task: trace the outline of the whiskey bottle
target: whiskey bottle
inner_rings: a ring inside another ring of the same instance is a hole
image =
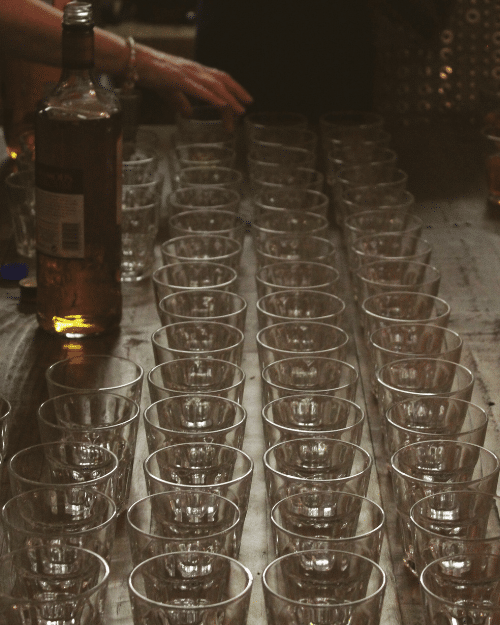
[[[46,331],[75,338],[102,333],[118,326],[121,318],[121,284],[120,280],[121,248],[120,216],[121,212],[121,153],[122,139],[120,106],[114,94],[99,87],[93,76],[94,46],[92,7],[88,3],[75,0],[65,5],[62,28],[62,71],[60,80],[54,89],[42,102],[35,118],[35,162],[37,241],[37,314],[39,325]]]

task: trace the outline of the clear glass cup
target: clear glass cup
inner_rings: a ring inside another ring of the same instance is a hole
[[[475,376],[467,367],[458,363],[437,358],[423,357],[425,358],[406,358],[393,361],[382,366],[376,373],[378,387],[377,396],[380,415],[384,415],[388,408],[397,402],[412,398],[420,398],[432,395],[437,395],[443,397],[454,397],[470,402],[474,386]]]
[[[354,280],[355,296],[358,302],[362,303],[366,298],[379,293],[385,293],[393,291],[406,291],[426,293],[434,296],[438,295],[441,279],[441,273],[437,268],[430,264],[407,259],[380,259],[362,265],[354,272]]]
[[[229,625],[246,625],[253,579],[249,570],[238,561],[221,554],[195,551],[183,551],[158,555],[143,562],[134,568],[130,575],[128,584],[133,616],[135,625],[143,625],[158,619],[163,622],[188,623],[210,623],[219,621]],[[186,590],[186,574],[189,574],[189,589]]]
[[[380,327],[385,327],[396,324],[429,324],[444,327],[448,326],[451,309],[449,304],[444,300],[430,294],[407,291],[396,291],[385,293],[380,293],[367,298],[361,303],[362,318],[365,328],[367,347],[369,343],[369,336]]]
[[[227,291],[213,290],[199,290],[187,292],[177,292],[163,298],[159,301],[158,312],[162,325],[183,321],[202,319],[231,324],[244,332],[248,305],[246,301],[241,295]]]
[[[17,254],[29,258],[34,258],[36,254],[36,226],[35,203],[35,179],[34,172],[30,169],[10,173],[5,179],[5,183],[7,191],[8,205],[12,223]]]
[[[314,437],[288,440],[280,442],[265,451],[263,457],[265,482],[268,502],[271,508],[277,503],[289,495],[309,491],[340,491],[366,496],[373,461],[371,455],[361,447],[348,442],[329,438]]]
[[[249,176],[249,190],[252,197],[256,196],[261,192],[275,189],[279,187],[288,187],[308,189],[323,192],[324,188],[324,176],[322,172],[312,168],[300,167],[283,168],[273,163],[260,163],[258,169],[254,170],[253,174]]]
[[[193,210],[202,210],[208,208],[238,213],[241,201],[241,195],[235,190],[212,185],[206,186],[194,186],[185,188],[181,188],[171,192],[168,196],[169,215],[173,215]]]
[[[278,144],[286,146],[306,148],[311,151],[315,151],[317,147],[318,139],[317,133],[308,128],[296,126],[289,126],[259,125],[255,124],[252,129],[252,143],[267,143]]]
[[[319,191],[309,189],[293,187],[277,187],[263,189],[254,195],[253,201],[254,209],[254,216],[265,215],[273,215],[277,213],[283,218],[286,218],[282,211],[305,211],[324,216],[326,217],[328,213],[328,207],[329,201],[327,196]]]
[[[139,406],[134,400],[117,394],[99,391],[66,394],[53,397],[42,403],[38,410],[37,419],[42,443],[60,442],[66,444],[91,442],[113,452],[119,458],[116,482],[115,503],[120,514],[127,505],[130,492],[140,412]]]
[[[150,558],[165,553],[184,551],[203,551],[222,554],[235,558],[239,555],[239,544],[237,540],[237,531],[240,520],[240,513],[236,504],[222,496],[209,492],[172,490],[147,496],[133,503],[127,511],[127,530],[132,557],[133,567]]]
[[[347,249],[359,238],[371,234],[382,232],[400,232],[405,233],[411,236],[421,236],[423,228],[423,222],[420,217],[398,207],[394,208],[389,207],[381,209],[366,210],[349,215],[344,218],[343,227],[343,231]]]
[[[247,114],[244,118],[244,127],[246,136],[248,141],[252,141],[255,135],[269,127],[276,128],[291,128],[306,129],[308,126],[308,121],[306,116],[299,113],[288,111],[261,111]]]
[[[0,592],[2,596],[2,621],[14,625],[22,622],[37,623],[70,623],[74,625],[87,625],[91,623],[102,623],[104,619],[104,607],[109,577],[109,566],[101,556],[88,550],[64,544],[56,548],[50,545],[39,545],[17,550],[0,557]]]
[[[72,443],[59,442],[39,444],[22,449],[12,456],[7,465],[12,495],[52,485],[67,490],[70,494],[83,488],[92,488],[106,494],[114,499],[118,472],[118,458],[113,452],[98,445],[87,443]]]
[[[217,262],[201,261],[192,261],[176,262],[161,266],[152,273],[153,286],[157,308],[161,299],[175,292],[186,291],[214,289],[233,291],[237,290],[238,273],[231,267]]]
[[[358,373],[354,367],[346,362],[331,358],[314,356],[310,357],[302,355],[283,359],[270,364],[262,370],[262,398],[264,404],[284,396],[308,393],[320,393],[355,401],[357,385],[359,377]]]
[[[286,213],[288,219],[284,220],[282,214],[272,215],[264,215],[258,216],[251,221],[251,229],[254,247],[259,247],[260,243],[265,240],[269,235],[274,236],[282,234],[295,233],[299,232],[322,237],[327,237],[329,224],[326,217],[303,211],[294,211],[290,210]]]
[[[392,405],[386,410],[384,419],[386,448],[390,456],[405,445],[420,441],[442,438],[453,440],[458,440],[484,446],[489,419],[485,410],[479,406],[469,401],[453,397],[446,397],[429,395],[424,397],[407,399]]]
[[[149,453],[173,444],[192,442],[210,442],[242,448],[247,419],[247,411],[242,405],[229,399],[202,393],[169,397],[151,404],[145,409],[143,417],[145,430]]]
[[[307,234],[296,233],[292,234],[267,236],[255,250],[257,268],[283,261],[293,260],[294,261],[302,260],[335,266],[337,251],[337,247],[335,243],[327,238]]]
[[[260,176],[261,170],[270,164],[276,165],[285,171],[299,167],[312,168],[316,168],[316,152],[300,147],[287,146],[279,144],[252,142],[247,153],[247,164],[250,177],[256,177]]]
[[[174,444],[158,450],[147,457],[144,462],[144,470],[148,495],[173,490],[192,491],[201,491],[218,494],[234,502],[239,508],[241,519],[238,531],[238,540],[240,540],[248,508],[250,492],[254,469],[253,459],[241,450],[229,446],[212,443],[192,443]]]
[[[151,337],[154,357],[156,365],[176,359],[193,357],[202,358],[214,358],[231,362],[241,365],[243,355],[244,333],[234,326],[228,324],[203,320],[183,321],[167,325],[156,330]]]
[[[260,329],[273,324],[288,321],[317,321],[323,323],[327,323],[338,326],[342,326],[346,306],[344,301],[335,295],[313,290],[302,290],[292,289],[269,294],[257,300],[256,306],[258,325]]]
[[[340,272],[333,266],[315,262],[298,260],[299,261],[282,261],[261,267],[255,271],[255,278],[257,293],[259,299],[272,292],[294,289],[321,291],[337,295],[340,288]]]
[[[319,549],[287,554],[271,562],[263,572],[262,578],[268,625],[281,625],[283,613],[287,615],[288,623],[329,623],[362,622],[366,625],[379,625],[381,616],[386,583],[386,576],[382,568],[374,562],[357,554],[342,551]]]
[[[8,500],[2,508],[1,517],[9,551],[41,545],[58,549],[61,545],[85,548],[100,555],[109,563],[115,535],[117,520],[116,506],[113,500],[101,492],[85,488],[71,490],[59,489],[56,485],[21,493]]]
[[[176,189],[182,188],[204,186],[217,186],[233,190],[240,193],[243,182],[243,175],[239,170],[226,167],[220,167],[201,166],[197,167],[190,167],[180,170],[174,177],[173,184]]]
[[[12,408],[10,402],[4,397],[0,395],[0,465],[2,464],[6,457],[9,441],[9,436],[12,425]]]
[[[208,261],[226,265],[239,272],[241,258],[243,250],[242,243],[233,238],[207,234],[197,234],[187,235],[180,237],[175,237],[163,242],[160,247],[161,254],[164,265],[168,265],[177,262],[188,262],[196,260]]]
[[[372,186],[353,187],[349,187],[342,190],[340,199],[341,203],[342,226],[346,218],[350,218],[359,213],[369,211],[392,211],[396,210],[405,213],[412,212],[415,207],[415,198],[413,194],[407,190],[397,185],[393,188],[389,185],[370,185]]]
[[[160,155],[156,148],[146,144],[134,142],[124,142],[123,147],[122,176],[123,185],[133,185],[153,182],[158,179],[159,175]]]
[[[398,521],[403,543],[403,562],[411,572],[415,574],[414,541],[409,515],[412,505],[424,497],[441,492],[460,490],[475,490],[495,495],[500,469],[500,462],[496,454],[484,447],[461,441],[442,439],[428,441],[421,441],[404,446],[394,453],[390,462],[394,498],[398,514]]]
[[[270,517],[275,552],[277,557],[290,553],[312,549],[321,550],[336,550],[359,554],[377,563],[379,563],[384,534],[385,515],[383,510],[376,502],[356,494],[334,491],[301,492],[284,498],[273,507]]]
[[[204,209],[206,210],[188,211],[170,216],[168,220],[169,232],[171,237],[178,237],[197,233],[218,235],[235,238],[243,245],[246,232],[249,231],[249,224],[240,216],[233,212],[214,209]]]
[[[454,555],[450,554],[432,562],[423,570],[420,579],[421,593],[425,617],[429,623],[442,622],[453,622],[460,620],[467,622],[473,622],[479,619],[481,623],[496,623],[500,617],[500,608],[498,604],[498,580],[500,576],[500,555],[487,553],[470,553],[464,555],[458,554]]]
[[[234,168],[236,161],[236,152],[234,148],[220,143],[193,143],[174,146],[174,151],[175,157],[180,169],[201,166],[212,166]]]
[[[349,341],[349,335],[342,329],[336,326],[312,321],[289,321],[287,322],[274,324],[261,329],[256,335],[256,339],[259,362],[261,369],[278,360],[299,355],[316,356],[321,356],[345,360],[347,355],[347,348]]]
[[[171,396],[198,393],[215,395],[233,400],[241,404],[243,398],[246,376],[242,368],[233,363],[216,359],[185,358],[171,361],[155,366],[148,374],[147,378],[150,396],[152,403]]]
[[[363,265],[386,259],[391,260],[395,260],[399,259],[429,264],[432,253],[432,246],[428,241],[420,237],[406,234],[401,232],[393,233],[379,233],[366,235],[357,239],[350,247],[348,253],[350,270],[355,271]]]
[[[311,437],[332,438],[349,442],[360,445],[364,424],[366,419],[364,410],[357,403],[341,398],[317,393],[311,394],[306,393],[281,397],[264,405],[261,412],[264,438],[264,442],[267,448],[285,440]]]
[[[500,498],[494,495],[478,491],[458,490],[434,494],[417,501],[410,510],[410,519],[414,541],[414,551],[416,574],[420,575],[425,567],[433,561],[451,554],[456,555],[470,553],[479,553],[500,555],[500,528],[498,522],[500,515]]]
[[[97,390],[119,394],[132,399],[140,405],[144,373],[143,368],[131,360],[116,356],[80,354],[57,362],[50,366],[46,371],[46,379],[49,397],[76,392],[85,392]]]
[[[138,281],[150,276],[155,262],[154,246],[158,231],[164,179],[159,177],[155,181],[144,184],[122,185],[122,253],[121,276],[122,281],[131,282]]]

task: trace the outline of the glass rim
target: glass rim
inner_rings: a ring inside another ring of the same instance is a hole
[[[122,421],[106,424],[95,425],[89,424],[79,425],[72,423],[72,427],[71,431],[75,433],[109,431],[129,425],[138,419],[140,414],[140,405],[134,399],[116,393],[98,390],[86,390],[79,392],[66,393],[49,398],[40,405],[37,411],[37,418],[43,423],[57,430],[64,431],[68,430],[67,426],[50,422],[42,413],[50,406],[66,399],[79,397],[100,396],[110,397],[122,403],[128,404],[135,409],[133,414]]]
[[[394,321],[389,325],[394,325],[398,323],[421,323],[425,320],[419,319],[408,319],[384,316],[379,313],[371,311],[366,305],[372,303],[375,298],[394,297],[411,297],[414,299],[426,299],[440,306],[444,309],[439,315],[437,310],[429,320],[443,317],[451,312],[451,308],[450,304],[440,297],[423,292],[415,291],[389,291],[374,294],[369,296],[363,300],[361,307],[364,313],[377,319],[388,320]]]
[[[190,541],[192,539],[186,536],[180,537],[166,537],[160,534],[155,534],[140,527],[132,521],[131,517],[134,510],[143,506],[147,501],[151,507],[151,500],[158,498],[166,498],[167,495],[183,493],[201,495],[215,497],[229,504],[236,512],[236,518],[228,528],[203,536],[193,536],[192,540],[202,539],[220,536],[236,529],[239,525],[241,521],[241,512],[237,504],[233,501],[222,495],[211,491],[195,490],[186,490],[179,488],[147,495],[133,502],[128,508],[126,512],[126,518],[129,525],[134,531],[143,536],[150,537],[164,541],[172,541],[173,543]]]
[[[187,393],[180,395],[176,395],[158,400],[148,405],[143,412],[143,418],[151,427],[162,432],[168,432],[188,436],[192,435],[194,436],[202,434],[221,434],[228,432],[245,424],[248,418],[248,414],[246,408],[241,404],[229,398],[222,397],[205,393],[201,393],[191,394]],[[180,399],[196,399],[215,400],[232,406],[237,412],[241,413],[239,420],[232,425],[217,429],[212,429],[200,431],[191,431],[169,428],[157,425],[151,421],[149,414],[154,411],[159,404],[173,403]]]
[[[445,605],[456,609],[457,605],[456,601],[448,600],[436,594],[430,589],[426,583],[426,578],[432,568],[437,567],[442,563],[452,560],[465,560],[469,558],[477,559],[482,558],[500,560],[500,554],[484,553],[466,553],[464,554],[451,554],[432,561],[425,566],[420,574],[419,579],[423,592],[429,595],[433,600]],[[492,613],[500,613],[500,605],[495,605],[491,606],[480,604],[475,602],[469,607],[475,610],[480,607],[482,611],[489,615]],[[467,604],[464,609],[468,610]]]
[[[302,295],[304,291],[297,289],[288,289],[277,292],[269,293],[256,300],[256,309],[264,315],[272,319],[286,319],[299,321],[306,320],[320,320],[342,315],[346,309],[346,304],[341,298],[336,295],[322,291],[318,291],[313,289],[307,291],[308,295],[312,293],[317,297],[323,298],[329,301],[334,302],[339,305],[339,310],[323,315],[320,317],[284,317],[273,312],[268,311],[263,307],[268,299],[270,299],[279,295],[289,295],[292,293],[296,295]]]
[[[266,566],[262,573],[262,581],[264,588],[264,592],[268,592],[281,601],[301,607],[312,607],[326,610],[335,606],[344,607],[359,605],[371,600],[385,591],[387,580],[387,575],[380,565],[374,561],[362,555],[341,550],[327,549],[310,549],[290,553],[281,556],[275,559]],[[331,552],[352,558],[363,560],[372,564],[372,568],[376,571],[381,579],[379,586],[371,594],[359,599],[347,602],[323,603],[304,602],[297,599],[289,598],[275,590],[269,586],[268,577],[272,568],[279,566],[284,559],[303,557],[305,554],[320,553]]]
[[[353,379],[339,386],[331,387],[327,389],[320,389],[316,392],[319,394],[327,394],[328,389],[339,390],[347,388],[359,380],[359,373],[353,365],[344,361],[324,356],[313,356],[309,358],[297,355],[292,357],[279,360],[273,362],[263,368],[261,375],[264,382],[275,388],[280,388],[286,390],[300,390],[293,387],[274,382],[269,379],[269,368],[278,366],[281,363],[299,359],[302,360],[306,359],[308,360],[332,362],[341,365],[343,369],[349,372]],[[301,389],[300,394],[306,393],[306,389]],[[315,390],[310,392],[316,394]]]
[[[7,600],[8,604],[24,604],[28,603],[38,605],[45,605],[57,603],[69,603],[89,597],[104,590],[108,584],[110,573],[110,567],[104,558],[95,552],[88,549],[71,545],[60,545],[59,549],[90,555],[98,561],[103,571],[101,580],[91,587],[86,590],[80,591],[74,595],[58,595],[56,599],[40,599],[28,597],[10,597],[6,594],[2,594],[2,601]],[[13,559],[18,555],[32,553],[47,549],[44,545],[21,548],[4,554],[0,558],[0,567],[5,563]]]
[[[363,538],[369,537],[376,533],[384,530],[385,520],[385,514],[384,510],[378,503],[364,495],[340,491],[305,491],[288,495],[273,505],[270,514],[270,518],[271,524],[288,535],[293,537],[312,541],[317,540],[323,542],[335,544],[336,542],[350,543]],[[353,535],[344,537],[333,538],[321,536],[320,537],[303,535],[287,529],[281,525],[275,517],[280,505],[284,505],[292,499],[310,495],[317,495],[322,493],[331,494],[337,494],[357,499],[373,508],[379,518],[377,525],[369,530],[361,534],[357,533]],[[329,550],[328,547],[317,550]]]
[[[38,488],[22,492],[12,496],[2,507],[0,513],[3,524],[7,527],[12,528],[17,532],[30,536],[53,538],[55,536],[66,538],[78,537],[88,535],[102,530],[116,522],[118,515],[117,507],[115,501],[105,493],[84,485],[79,491],[104,499],[108,505],[111,513],[105,520],[95,525],[81,529],[76,530],[72,529],[70,533],[65,534],[55,530],[53,533],[46,531],[50,524],[44,524],[45,530],[27,529],[11,523],[7,515],[10,513],[10,508],[16,507],[18,503],[22,500],[28,499],[37,493],[58,491],[62,493],[67,493],[67,488],[58,488],[59,484],[50,484],[46,483]]]
[[[342,484],[370,472],[373,465],[373,458],[369,452],[359,445],[346,441],[326,437],[318,438],[305,437],[278,442],[266,450],[263,455],[263,466],[273,473],[287,480],[292,480],[304,484],[326,484],[330,483],[335,484]],[[296,444],[305,441],[309,443],[311,440],[316,441],[320,440],[352,448],[363,460],[364,467],[359,471],[343,477],[335,478],[308,478],[287,474],[272,467],[269,461],[269,457],[273,455],[278,447],[288,444]]]
[[[253,582],[253,576],[250,570],[238,560],[219,553],[199,551],[176,551],[157,555],[145,560],[134,567],[128,576],[128,587],[131,594],[150,605],[152,605],[162,608],[170,608],[178,610],[182,613],[187,611],[201,612],[208,609],[212,609],[232,604],[238,602],[244,598],[251,590]],[[149,598],[137,590],[133,583],[134,578],[141,573],[140,569],[144,567],[153,561],[181,555],[185,556],[198,555],[209,556],[213,558],[227,560],[242,572],[244,573],[246,580],[244,588],[234,596],[228,599],[215,603],[205,604],[197,606],[189,605],[182,605],[163,603]]]
[[[411,506],[409,514],[411,521],[419,530],[435,538],[451,542],[471,543],[473,546],[482,543],[488,543],[499,540],[500,536],[500,528],[497,535],[488,538],[479,536],[473,536],[465,538],[449,534],[444,535],[434,531],[421,525],[415,518],[416,511],[419,506],[436,497],[453,494],[458,495],[465,495],[471,497],[475,497],[479,496],[486,499],[490,499],[497,503],[497,508],[500,508],[500,496],[495,494],[477,490],[467,489],[456,489],[452,490],[434,493],[426,496],[418,500]],[[454,555],[464,555],[459,553]]]
[[[429,482],[428,480],[405,473],[394,464],[397,459],[397,455],[403,452],[402,450],[408,451],[408,448],[420,445],[451,444],[457,446],[466,446],[476,448],[479,454],[487,458],[493,459],[496,465],[493,471],[477,478],[458,482],[446,482],[447,485],[470,485],[479,483],[483,480],[489,478],[496,473],[500,473],[500,458],[491,450],[486,447],[464,441],[459,441],[448,439],[431,439],[433,440],[419,441],[409,444],[399,449],[393,453],[390,459],[390,464],[391,470],[397,473],[401,479],[408,479],[419,484],[429,485],[430,484],[436,484],[436,482]]]
[[[397,352],[394,350],[389,349],[375,342],[378,337],[377,335],[381,334],[385,331],[398,328],[404,329],[404,327],[410,325],[407,323],[396,323],[377,328],[370,333],[369,340],[370,344],[378,350],[385,354],[391,354],[395,353],[408,354],[407,358],[416,357],[421,357],[411,352]],[[410,323],[411,326],[420,328],[423,330],[429,328],[431,331],[438,330],[446,336],[456,340],[457,344],[452,347],[452,349],[457,349],[463,345],[463,340],[460,334],[450,328],[444,326],[440,326],[432,324],[428,324],[420,322]]]
[[[165,314],[177,317],[182,317],[186,320],[209,319],[216,320],[243,313],[248,309],[248,302],[240,294],[230,291],[226,291],[214,289],[200,289],[197,291],[194,290],[190,291],[176,291],[162,298],[161,299],[158,305],[159,310]],[[238,308],[230,312],[220,315],[216,315],[212,317],[186,315],[168,310],[166,306],[168,299],[168,303],[176,299],[191,293],[202,294],[206,293],[212,297],[220,297],[234,300],[242,305]]]
[[[237,387],[244,383],[246,379],[246,373],[240,366],[225,360],[217,359],[205,359],[193,357],[181,358],[158,364],[149,371],[147,375],[148,383],[153,385],[156,389],[176,392],[178,395],[193,394],[212,394],[232,389]],[[173,389],[169,389],[163,386],[159,386],[152,378],[161,368],[166,368],[180,364],[188,363],[196,363],[198,364],[204,361],[211,364],[216,363],[222,363],[239,374],[239,379],[229,385],[215,390],[214,393],[207,393],[203,391],[186,391],[178,392]]]
[[[280,358],[282,360],[289,355],[294,356],[300,354],[313,354],[321,356],[324,352],[330,352],[344,348],[349,344],[350,340],[349,334],[343,329],[338,326],[313,320],[301,321],[291,319],[288,321],[284,321],[263,327],[256,333],[255,340],[257,345],[264,349],[288,355]],[[339,340],[338,344],[332,345],[309,351],[287,349],[273,345],[261,338],[267,333],[279,330],[280,328],[287,329],[297,325],[304,327],[314,327],[326,334],[331,334],[335,333]]]
[[[140,383],[144,376],[144,370],[142,366],[125,357],[112,355],[92,354],[81,354],[57,361],[48,367],[45,372],[45,376],[48,383],[61,388],[66,388],[71,390],[77,392],[79,388],[83,391],[94,390],[80,387],[72,387],[65,383],[59,382],[52,377],[53,373],[61,367],[65,367],[73,361],[77,364],[90,364],[94,362],[102,361],[126,363],[135,367],[135,376],[127,382],[107,387],[99,387],[102,392],[108,391],[111,392],[115,389],[122,389],[135,384]]]

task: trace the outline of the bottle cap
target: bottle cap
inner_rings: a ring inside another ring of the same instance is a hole
[[[37,290],[37,283],[36,278],[30,277],[25,277],[19,281],[20,293],[20,302],[23,304],[33,304],[36,302]]]

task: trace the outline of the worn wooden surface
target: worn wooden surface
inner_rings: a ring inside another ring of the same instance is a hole
[[[416,213],[425,221],[424,236],[433,246],[432,262],[443,272],[440,295],[451,304],[450,327],[461,334],[465,343],[462,361],[477,375],[473,400],[490,410],[491,422],[486,445],[500,453],[500,434],[498,420],[500,396],[500,347],[498,338],[500,331],[500,209],[487,206],[484,173],[484,149],[478,130],[458,124],[400,128],[393,130],[393,144],[400,157],[400,166],[409,173],[408,187],[417,197]],[[50,364],[75,352],[112,354],[128,357],[142,365],[146,372],[154,365],[150,336],[160,324],[154,306],[150,281],[134,285],[124,285],[124,315],[120,330],[108,336],[77,341],[49,336],[38,329],[33,309],[20,305],[18,283],[3,279],[0,283],[0,393],[11,401],[15,417],[9,453],[37,442],[36,409],[47,396],[44,373]],[[340,295],[348,305],[345,326],[352,338],[349,359],[361,372],[361,380],[357,401],[367,410],[369,426],[364,432],[363,445],[373,453],[376,462],[368,495],[382,503],[387,515],[387,531],[381,563],[388,575],[389,581],[381,624],[417,625],[423,622],[418,585],[401,564],[401,547],[395,524],[395,514],[386,460],[382,450],[378,413],[369,389],[366,355],[352,300],[339,232],[332,230],[331,235],[341,249],[338,261],[342,276]],[[260,382],[255,340],[257,328],[255,311],[254,258],[248,236],[241,269],[239,290],[249,304],[243,367],[247,376],[244,404],[249,414],[244,448],[255,460],[255,469],[250,505],[243,536],[240,558],[252,571],[255,580],[248,625],[260,625],[266,622],[262,596],[261,577],[264,567],[272,558],[261,461],[263,448],[260,414]],[[126,582],[130,561],[123,517],[119,523],[107,609],[107,623],[132,625]],[[2,197],[0,207],[0,260],[2,265],[19,260],[11,242],[6,205]],[[146,493],[141,463],[148,453],[142,427],[137,444],[131,502]],[[0,486],[2,500],[10,495],[5,475]],[[146,383],[143,392],[143,408],[149,403]],[[167,139],[169,129],[159,129]]]

